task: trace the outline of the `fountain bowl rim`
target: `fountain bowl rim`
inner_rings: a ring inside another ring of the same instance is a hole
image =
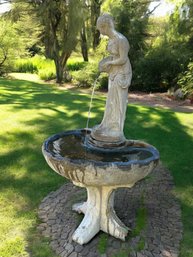
[[[65,162],[71,163],[75,165],[86,165],[84,166],[92,165],[98,167],[103,167],[103,168],[112,166],[116,166],[120,168],[127,168],[132,165],[137,165],[141,166],[148,165],[152,162],[159,162],[160,156],[159,151],[153,146],[143,141],[139,140],[126,140],[128,147],[132,147],[135,143],[139,148],[147,150],[151,152],[152,156],[143,160],[130,160],[126,162],[116,161],[112,162],[108,162],[95,160],[77,159],[74,159],[56,154],[49,149],[49,144],[59,139],[69,135],[75,134],[77,135],[83,133],[91,133],[91,129],[84,129],[86,128],[82,129],[69,130],[58,133],[51,136],[44,141],[42,147],[42,151],[44,156],[48,156],[56,161]],[[109,149],[99,149],[105,152],[109,151]],[[98,148],[95,148],[91,149],[97,151]],[[116,151],[114,148],[111,152]],[[117,150],[121,150],[121,148],[117,149]]]

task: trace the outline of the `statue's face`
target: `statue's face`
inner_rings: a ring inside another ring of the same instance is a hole
[[[108,35],[108,27],[106,23],[103,23],[101,22],[97,24],[97,28],[100,32],[100,34],[104,35]]]

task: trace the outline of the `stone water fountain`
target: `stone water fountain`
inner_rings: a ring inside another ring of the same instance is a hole
[[[85,215],[81,223],[73,235],[73,240],[82,245],[88,242],[101,230],[119,239],[124,240],[129,230],[121,221],[117,216],[114,210],[114,193],[117,188],[127,187],[130,188],[134,186],[136,182],[147,176],[156,166],[159,160],[159,153],[156,148],[144,142],[135,140],[130,140],[126,139],[123,132],[128,96],[128,88],[131,84],[132,70],[128,56],[129,44],[126,38],[115,30],[112,17],[108,14],[104,14],[97,19],[97,27],[101,34],[109,37],[107,50],[111,54],[99,63],[99,68],[100,72],[107,72],[109,77],[108,84],[108,93],[106,102],[106,106],[102,122],[91,129],[78,129],[57,134],[52,136],[45,141],[42,148],[44,157],[51,168],[56,172],[72,181],[74,185],[81,187],[85,187],[87,191],[87,201],[73,205],[72,209]]]

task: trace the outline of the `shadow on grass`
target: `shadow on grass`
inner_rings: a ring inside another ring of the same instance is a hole
[[[58,90],[56,86],[50,85],[44,85],[36,83],[19,80],[8,80],[0,79],[0,90],[2,91],[0,99],[0,106],[9,106],[9,112],[17,113],[21,110],[31,110],[35,113],[42,110],[41,114],[34,118],[27,117],[26,119],[21,119],[20,123],[20,127],[26,127],[25,131],[14,131],[14,129],[8,133],[2,134],[0,136],[0,140],[3,145],[9,144],[10,148],[9,152],[1,155],[0,163],[3,171],[8,167],[13,166],[13,170],[16,166],[19,171],[22,166],[25,166],[27,172],[18,178],[15,176],[5,172],[1,173],[2,178],[0,182],[2,188],[12,186],[23,194],[29,198],[30,202],[36,202],[36,196],[32,196],[39,194],[42,198],[42,193],[47,193],[57,186],[53,187],[54,183],[60,183],[65,180],[53,172],[46,172],[51,169],[47,165],[41,153],[41,146],[44,140],[52,134],[61,131],[85,127],[87,119],[86,117],[91,96],[63,90]],[[99,110],[101,107],[102,100],[97,99],[94,109],[96,114],[94,119],[99,120],[101,112]],[[51,114],[43,111],[45,110],[53,110]],[[32,127],[32,131],[27,131],[27,127]],[[58,178],[53,181],[55,177]]]
[[[30,119],[22,119],[20,126],[27,128],[23,131],[12,131],[0,135],[0,141],[4,144],[9,144],[10,150],[2,154],[0,162],[1,167],[0,182],[1,191],[11,188],[24,196],[28,202],[27,212],[36,210],[41,200],[45,196],[51,191],[59,187],[66,180],[56,174],[49,168],[44,159],[41,152],[41,146],[44,140],[51,135],[61,131],[85,127],[90,99],[89,95],[77,93],[74,91],[58,90],[56,86],[46,85],[18,80],[9,80],[0,79],[0,89],[2,93],[0,99],[0,103],[2,106],[9,106],[9,112],[18,112],[21,110],[31,110],[39,113],[38,117],[34,116]],[[193,210],[191,199],[185,192],[181,198],[180,191],[191,191],[193,184],[193,175],[192,171],[193,165],[193,143],[192,138],[187,132],[187,128],[179,119],[174,112],[167,110],[131,105],[128,109],[125,125],[125,134],[128,138],[145,140],[159,149],[162,161],[166,164],[173,174],[176,186],[178,198],[182,201],[183,217],[185,232],[184,240],[182,246],[183,252],[182,257],[189,257],[188,253],[193,254],[193,240],[191,236],[193,229],[191,221]],[[95,117],[91,119],[90,127],[100,122],[103,114],[104,100],[96,98],[93,104],[93,113]],[[25,214],[26,210],[18,210],[18,216]],[[27,130],[28,126],[32,126],[32,131]],[[192,114],[184,114],[188,117],[192,117]],[[53,111],[47,114],[46,110]]]

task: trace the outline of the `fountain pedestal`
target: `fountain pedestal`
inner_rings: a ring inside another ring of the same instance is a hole
[[[101,230],[124,241],[129,229],[125,226],[117,216],[114,210],[114,193],[115,187],[107,186],[103,186],[101,187],[87,187],[87,194],[88,198],[86,202],[75,204],[72,209],[76,211],[85,215],[81,223],[73,235],[73,240],[82,245],[88,242]]]

